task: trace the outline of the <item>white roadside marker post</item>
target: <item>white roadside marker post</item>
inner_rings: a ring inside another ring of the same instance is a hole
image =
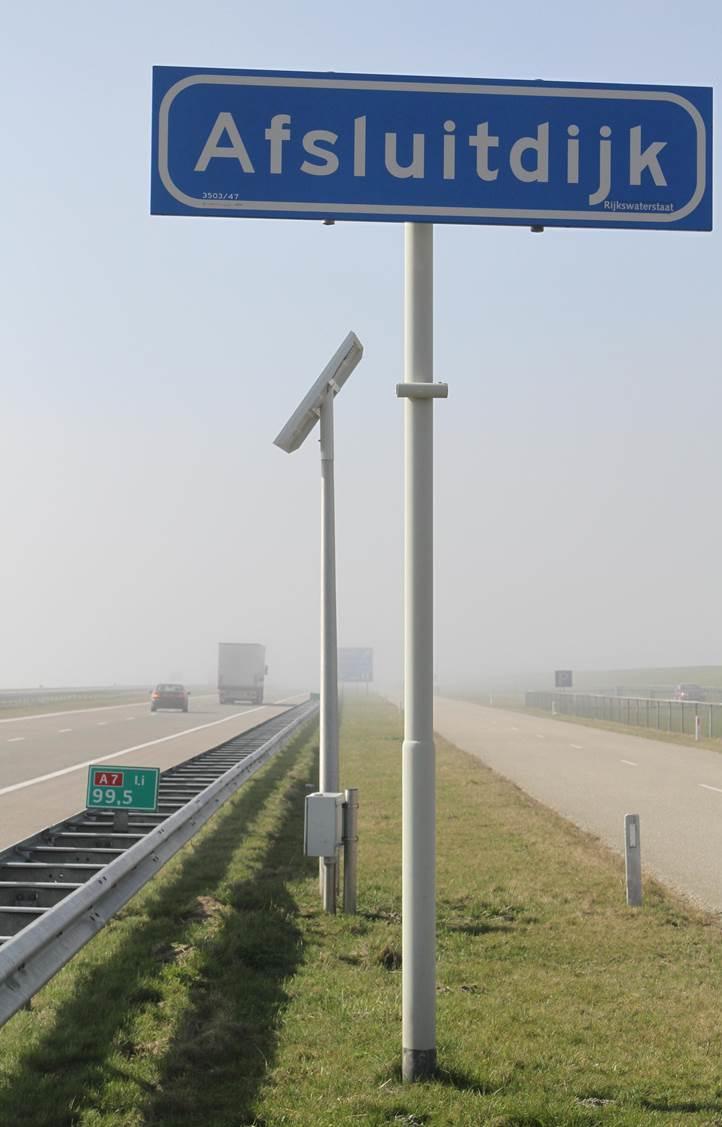
[[[640,907],[643,901],[641,861],[640,824],[639,814],[627,814],[624,820],[625,842],[626,897],[628,907]]]
[[[447,397],[447,385],[433,383],[433,224],[406,223],[405,232],[405,383],[397,386],[397,395],[406,399],[405,414],[404,717],[404,736],[402,752],[402,1078],[407,1083],[429,1078],[436,1071],[435,992],[435,749],[433,735],[433,399]]]

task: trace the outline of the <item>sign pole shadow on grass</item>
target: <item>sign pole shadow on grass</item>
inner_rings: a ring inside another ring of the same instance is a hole
[[[254,1118],[254,1104],[275,1057],[278,1034],[278,1015],[288,1001],[285,983],[295,972],[302,958],[302,934],[296,922],[297,904],[288,888],[288,881],[314,875],[314,859],[305,857],[299,846],[303,833],[305,777],[297,779],[285,794],[281,821],[252,877],[233,886],[230,899],[234,911],[229,914],[207,948],[198,981],[191,992],[190,1004],[164,1058],[159,1085],[148,1101],[149,1123],[221,1124],[251,1122]],[[212,1072],[213,1086],[198,1085],[198,1077]]]

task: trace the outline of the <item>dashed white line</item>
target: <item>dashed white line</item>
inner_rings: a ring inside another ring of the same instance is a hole
[[[59,729],[58,732],[59,734],[68,733],[72,731],[72,729],[70,728],[62,728],[64,729]]]
[[[541,739],[545,739],[545,736],[544,735],[540,733],[536,733],[536,738]]]
[[[519,730],[519,728],[514,726],[512,726],[511,731],[516,732],[520,731]]]
[[[20,736],[16,737],[9,738],[7,742],[15,742],[24,741],[25,737]]]
[[[576,750],[583,750],[583,745],[579,745],[571,742],[570,747]]]
[[[107,726],[107,722],[105,721],[99,721],[101,722],[97,722],[97,726]]]
[[[624,759],[621,759],[620,762],[626,765],[632,766],[635,767],[639,765],[636,762]]]
[[[702,788],[717,792],[722,794],[722,788],[706,784],[697,784]]]

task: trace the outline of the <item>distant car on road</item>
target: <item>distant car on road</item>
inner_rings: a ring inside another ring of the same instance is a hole
[[[677,701],[691,701],[700,702],[705,700],[705,691],[700,685],[693,683],[682,683],[677,686],[673,695],[673,699]]]
[[[189,703],[188,699],[190,694],[181,683],[158,683],[151,694],[151,712],[161,709],[174,709],[188,712]]]

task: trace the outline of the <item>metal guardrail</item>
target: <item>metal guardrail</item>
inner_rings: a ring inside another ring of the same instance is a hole
[[[527,691],[525,698],[525,706],[555,713],[618,723],[634,727],[639,727],[702,738],[722,739],[722,704],[710,702],[680,701],[659,698],[611,696],[587,693],[540,691]]]
[[[84,811],[0,852],[0,928],[5,932],[0,949],[0,1026],[6,1022],[106,924],[267,760],[318,711],[318,701],[307,702],[162,773],[157,814],[129,813],[127,830],[115,829],[112,812]]]

